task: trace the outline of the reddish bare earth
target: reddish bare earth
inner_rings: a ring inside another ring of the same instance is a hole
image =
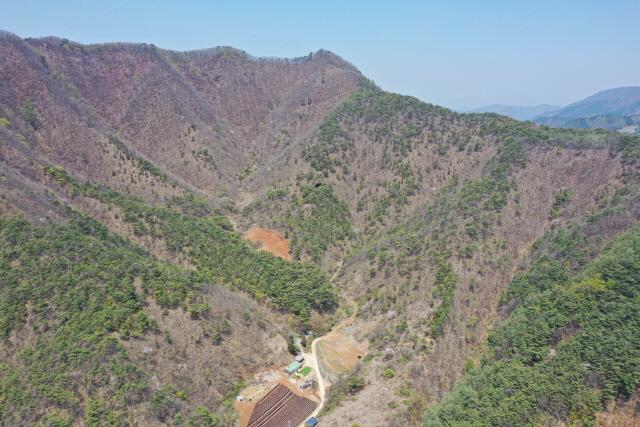
[[[291,260],[292,258],[289,252],[289,244],[286,238],[280,233],[274,230],[266,229],[266,228],[252,227],[245,235],[245,239],[259,245],[260,249],[287,260]]]

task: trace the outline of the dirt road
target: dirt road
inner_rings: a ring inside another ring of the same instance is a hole
[[[325,401],[325,394],[326,392],[324,380],[322,377],[317,358],[317,342],[324,337],[319,337],[312,341],[311,349],[311,353],[304,353],[305,360],[309,361],[316,374],[318,385],[318,397],[321,399],[317,407],[308,418],[315,417],[320,413],[323,408]],[[299,427],[302,427],[306,424],[302,423]]]

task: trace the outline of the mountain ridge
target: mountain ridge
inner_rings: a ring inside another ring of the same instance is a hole
[[[45,41],[57,43],[65,43],[81,47],[98,49],[103,48],[117,47],[132,48],[144,48],[157,49],[172,54],[188,56],[217,55],[227,53],[238,54],[259,62],[277,62],[294,63],[307,61],[315,57],[324,55],[338,60],[355,68],[347,61],[338,54],[327,49],[321,48],[306,55],[289,57],[267,56],[260,56],[254,55],[236,47],[224,45],[220,45],[196,49],[180,50],[161,48],[152,43],[138,42],[108,42],[82,43],[53,35],[36,37],[29,37],[23,38],[12,32],[0,29],[0,37],[14,40],[35,41]]]
[[[530,106],[499,104],[493,104],[479,107],[470,110],[466,110],[467,113],[495,113],[504,115],[519,120],[531,120],[543,114],[559,110],[563,107],[556,105],[546,104],[542,104]]]
[[[640,87],[629,86],[610,89],[599,92],[584,99],[569,105],[549,115],[545,114],[535,117],[536,123],[559,127],[592,128],[599,128],[614,129],[632,132],[640,129],[638,116],[640,116]]]

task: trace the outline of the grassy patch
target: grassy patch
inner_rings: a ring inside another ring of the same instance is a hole
[[[302,368],[299,373],[301,374],[299,375],[305,376],[309,375],[312,371],[312,368],[307,366],[307,367]]]

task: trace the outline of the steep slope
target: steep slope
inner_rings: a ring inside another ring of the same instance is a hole
[[[2,80],[0,87],[0,102],[6,138],[28,142],[21,150],[36,149],[26,157],[40,156],[50,164],[59,164],[86,179],[139,195],[150,201],[161,202],[189,190],[201,194],[218,203],[221,196],[236,194],[245,176],[265,166],[256,160],[274,155],[274,147],[294,143],[297,136],[312,128],[330,108],[356,88],[360,75],[354,68],[333,54],[323,51],[295,60],[257,59],[237,50],[225,48],[183,53],[164,51],[153,46],[119,44],[86,46],[55,38],[22,40],[6,32],[0,38]],[[20,170],[12,170],[14,176],[34,175]],[[7,170],[15,169],[15,161],[7,165]]]
[[[497,315],[500,296],[519,267],[527,265],[532,244],[548,230],[594,214],[606,240],[633,225],[639,217],[637,181],[630,181],[634,167],[622,163],[627,145],[636,146],[639,140],[610,133],[547,129],[495,116],[461,115],[408,98],[389,94],[367,85],[331,113],[297,158],[288,164],[308,163],[308,171],[285,183],[281,181],[244,210],[248,222],[267,221],[270,226],[285,230],[301,253],[316,257],[328,247],[323,264],[331,267],[330,260],[344,259],[336,281],[346,299],[357,301],[359,323],[354,334],[369,341],[373,352],[358,373],[370,386],[322,418],[330,425],[371,422],[381,425],[405,425],[419,423],[426,403],[440,398],[464,372],[464,366],[476,357]],[[386,407],[389,389],[395,390],[399,400]],[[345,223],[354,225],[351,233],[333,234]],[[390,368],[394,373],[391,379],[380,376]],[[311,243],[303,238],[311,232],[315,237]],[[337,387],[333,391],[340,394],[347,388]]]
[[[514,312],[492,334],[489,341],[491,352],[479,369],[471,368],[465,378],[443,402],[428,412],[424,425],[531,425],[543,423],[572,422],[593,423],[603,401],[610,401],[615,397],[629,398],[636,392],[640,371],[640,343],[636,332],[640,324],[639,288],[640,228],[636,227],[627,234],[620,237],[599,257],[571,278],[562,261],[577,262],[579,254],[572,247],[568,253],[552,253],[539,258],[529,273],[516,277],[502,301]]]
[[[356,86],[360,73],[331,53],[323,52],[297,60],[259,60],[229,48],[193,53],[166,52],[151,46],[119,45],[84,46],[60,39],[22,40],[7,33],[0,36],[0,163],[0,213],[2,217],[2,370],[0,420],[13,425],[85,423],[89,425],[190,423],[194,425],[232,425],[235,416],[231,407],[237,386],[254,371],[282,362],[291,328],[309,322],[310,315],[335,304],[335,293],[317,267],[288,262],[256,250],[246,244],[214,207],[231,211],[233,194],[261,151],[276,143],[264,129],[276,134],[290,126],[303,130],[321,118],[327,102],[334,103]]]

